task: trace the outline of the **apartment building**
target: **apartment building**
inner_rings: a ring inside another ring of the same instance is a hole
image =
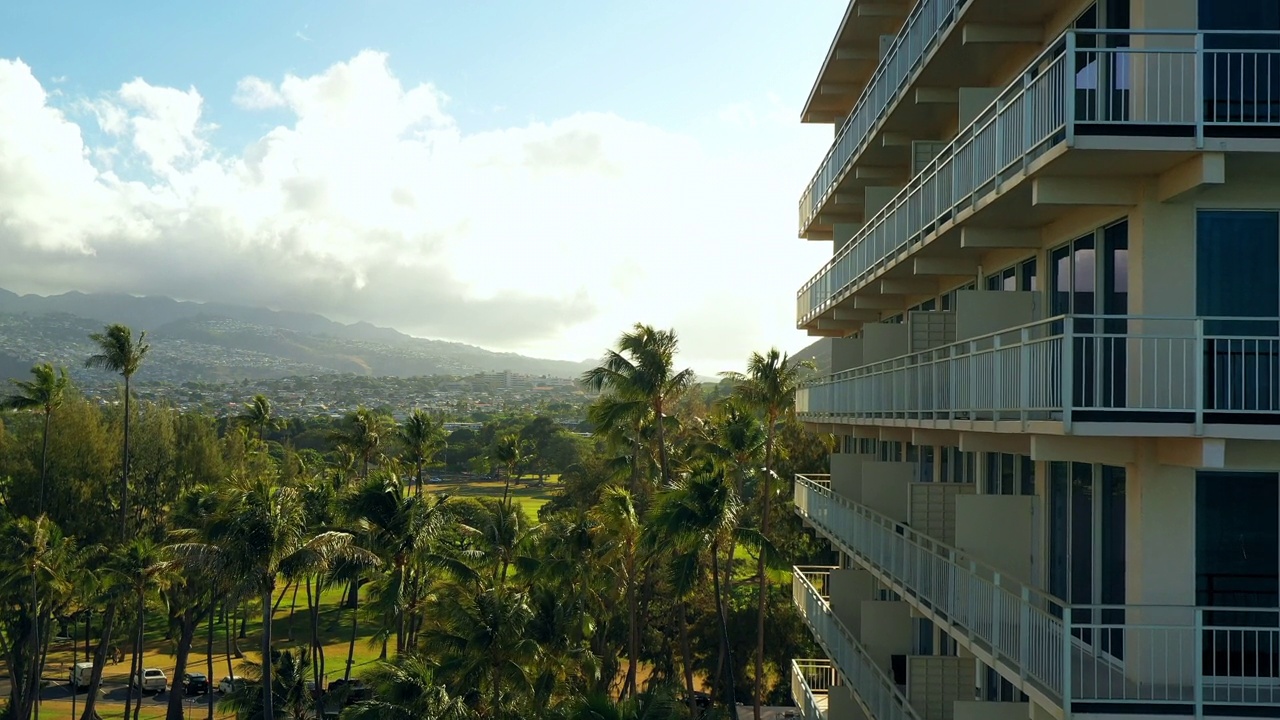
[[[794,569],[794,599],[827,657],[795,660],[792,691],[806,718],[902,720],[1280,716],[1280,3],[1275,0],[851,0],[803,111],[803,121],[832,124],[835,139],[799,202],[799,236],[832,243],[833,257],[797,293],[798,327],[831,341],[832,371],[801,390],[796,402],[803,421],[840,438],[827,475],[796,478],[795,511],[840,554],[838,567]]]

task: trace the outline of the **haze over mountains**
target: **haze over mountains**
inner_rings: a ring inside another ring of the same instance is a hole
[[[169,298],[71,292],[54,296],[21,295],[0,288],[0,378],[25,376],[33,362],[50,361],[66,364],[75,372],[92,348],[87,335],[112,322],[124,323],[136,330],[146,330],[152,347],[151,378],[175,382],[216,381],[326,373],[353,373],[372,376],[464,375],[507,370],[518,374],[576,377],[596,361],[571,362],[531,358],[512,353],[500,353],[461,343],[417,338],[367,323],[341,324],[317,314],[278,311],[230,304],[184,302]]]

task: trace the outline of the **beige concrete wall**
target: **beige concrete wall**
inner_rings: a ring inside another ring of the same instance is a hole
[[[1235,440],[1227,440],[1225,448],[1225,468],[1231,470],[1249,470],[1274,471],[1280,468],[1280,443],[1269,441]]]
[[[909,516],[909,485],[915,480],[918,470],[915,463],[900,462],[864,461],[862,471],[862,504],[898,522],[907,523]]]
[[[908,328],[906,324],[888,324],[877,323],[864,325],[863,330],[863,359],[865,364],[870,364],[897,357],[907,354],[909,347],[909,339]]]
[[[835,223],[833,226],[833,255],[837,254],[843,249],[862,226],[862,223]]]
[[[918,482],[909,484],[909,524],[913,528],[947,544],[955,544],[955,496],[960,495],[967,495],[976,493],[976,486],[972,484],[944,483],[935,482],[923,483]],[[940,463],[935,463],[935,475],[939,471]]]
[[[851,689],[847,687],[837,687],[830,690],[828,696],[828,720],[870,720],[868,716],[857,701]]]
[[[972,701],[975,696],[974,680],[977,662],[971,658],[936,656],[913,656],[908,658],[907,698],[922,720],[954,720],[956,701]]]
[[[861,612],[862,622],[860,632],[860,641],[870,657],[886,675],[891,675],[891,659],[893,655],[908,655],[911,651],[912,629],[912,619],[909,605],[903,602],[879,601],[863,601]]]
[[[959,127],[965,127],[973,123],[980,113],[996,99],[1005,86],[995,87],[967,87],[959,89]]]
[[[834,453],[830,455],[831,481],[831,488],[833,492],[855,502],[862,502],[862,485],[863,463],[867,461],[868,456],[863,455],[840,453]]]
[[[1030,292],[998,292],[973,290],[958,292],[956,298],[956,336],[959,341],[1034,322],[1037,318],[1037,309],[1040,303],[1039,294]]]
[[[1195,676],[1194,634],[1195,572],[1194,514],[1196,486],[1195,469],[1160,465],[1156,463],[1155,443],[1145,443],[1140,447],[1137,462],[1126,467],[1126,603],[1132,605],[1159,606],[1127,610],[1124,621],[1131,626],[1125,633],[1125,674],[1133,680],[1146,682],[1189,681]],[[1188,627],[1186,631],[1174,630],[1179,626]],[[1145,629],[1144,625],[1160,629]]]
[[[974,701],[955,701],[954,706],[954,720],[1029,720],[1029,710],[1028,703],[1022,703],[1006,702],[1002,703]]]
[[[875,582],[870,573],[864,570],[852,569],[837,569],[830,572],[829,600],[833,613],[855,637],[861,639],[859,634],[862,626],[862,602],[874,599]]]
[[[955,497],[956,511],[956,533],[955,544],[957,548],[1016,580],[1027,581],[1033,576],[1033,540],[1035,508],[1034,499],[1029,496],[964,495]]]
[[[831,372],[837,373],[858,367],[863,364],[863,342],[861,338],[831,338]]]

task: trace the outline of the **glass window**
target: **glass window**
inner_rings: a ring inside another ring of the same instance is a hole
[[[1021,268],[1021,290],[1026,291],[1038,291],[1037,272],[1037,261],[1034,257],[1022,263]]]
[[[1030,456],[1020,456],[1020,490],[1022,495],[1027,496],[1032,496],[1036,495],[1035,484],[1035,463]]]
[[[1197,215],[1196,270],[1197,315],[1211,317],[1276,317],[1280,312],[1280,221],[1278,213],[1259,211],[1200,211]],[[1210,334],[1263,334],[1272,328],[1273,323],[1228,323],[1207,323],[1206,332]]]

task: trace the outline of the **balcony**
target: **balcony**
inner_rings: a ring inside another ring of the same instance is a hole
[[[813,659],[811,660],[791,660],[791,675],[792,697],[799,707],[801,717],[805,720],[828,720],[828,690],[836,685],[836,672],[831,662],[825,659]]]
[[[1158,175],[1203,149],[1208,138],[1219,148],[1255,147],[1258,138],[1280,138],[1280,49],[1238,49],[1277,45],[1280,36],[1185,32],[1071,32],[1051,44],[1014,82],[875,215],[867,220],[844,248],[798,291],[797,326],[821,329],[816,322],[850,296],[928,244],[959,230],[959,224],[983,216],[999,198],[1019,198],[1015,208],[999,223],[1052,222],[1054,210],[1035,207],[1025,179],[1059,173],[1078,177],[1093,172],[1107,176]],[[1064,161],[1068,151],[1085,154],[1072,166]],[[818,188],[826,185],[826,169],[816,179]],[[1237,49],[1213,49],[1234,44]]]
[[[958,551],[833,493],[821,481],[797,475],[795,486],[795,511],[835,545],[968,649],[1039,703],[1056,711],[1059,717],[1092,712],[1195,716],[1238,714],[1243,707],[1280,709],[1280,609],[1266,608],[1071,605],[1007,576]]]
[[[875,424],[944,429],[1060,433],[1085,435],[1114,433],[1107,423],[1130,422],[1129,435],[1170,436],[1202,431],[1208,423],[1230,438],[1241,425],[1248,437],[1262,437],[1280,422],[1280,318],[1171,318],[1065,315],[826,376],[803,387],[797,394],[797,412],[805,422]]]
[[[830,657],[843,685],[849,687],[869,715],[877,720],[920,720],[901,692],[869,656],[861,645],[834,615],[828,603],[827,592],[831,568],[797,567],[793,569],[793,601],[819,643]]]
[[[803,194],[799,202],[800,229],[803,234],[850,168],[852,162],[871,142],[875,128],[881,124],[890,108],[908,88],[910,81],[919,70],[927,56],[936,48],[948,29],[954,26],[956,19],[970,0],[920,0],[913,8],[892,45],[881,61],[858,102],[837,133],[835,140]]]

